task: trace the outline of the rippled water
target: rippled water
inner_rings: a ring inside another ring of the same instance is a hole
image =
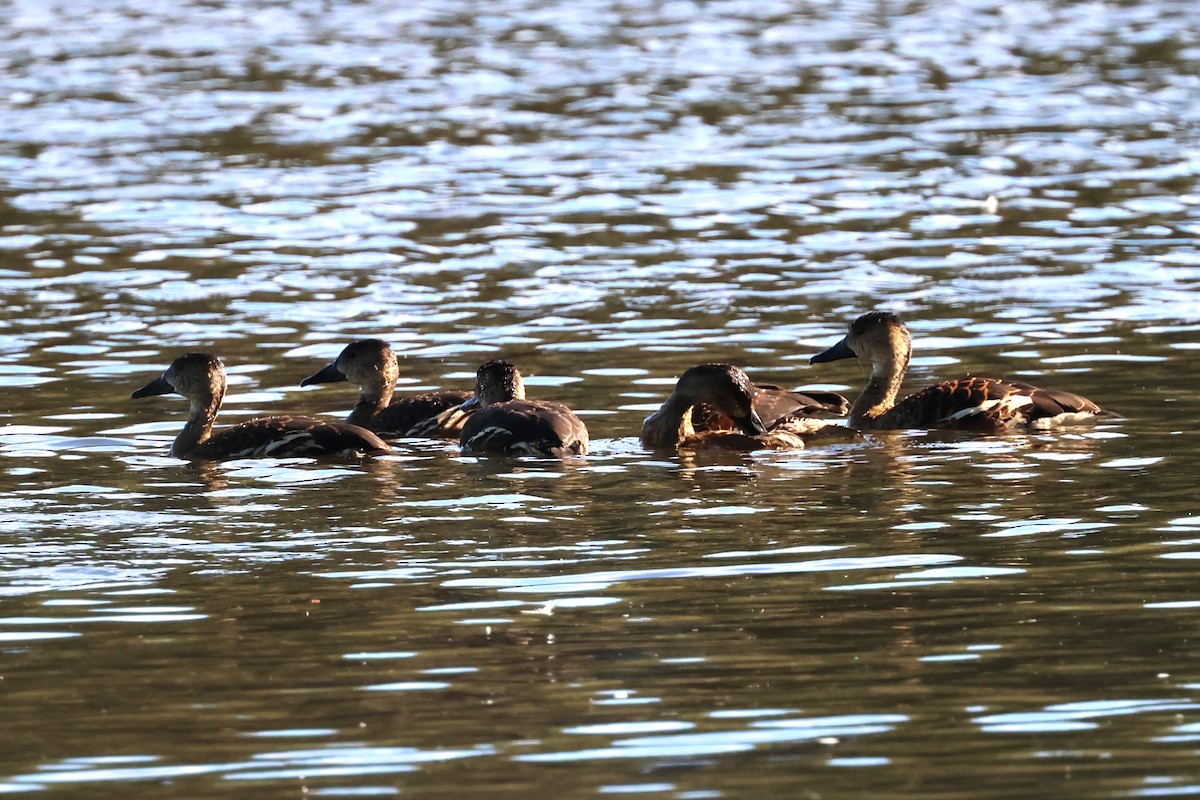
[[[1200,555],[1195,377],[1200,326],[1200,35],[1192,3],[644,1],[323,2],[11,2],[0,8],[0,473],[5,495],[0,515],[0,792],[74,791],[80,796],[538,796],[1030,798],[1200,795],[1197,559]],[[838,340],[850,318],[877,306],[903,313],[917,338],[912,383],[973,372],[1014,376],[1082,392],[1120,416],[1089,427],[999,438],[912,432],[879,435],[860,445],[712,460],[644,453],[633,436],[686,366],[727,359],[772,382],[856,391],[865,374],[851,362],[808,367],[807,357]],[[277,411],[345,415],[350,388],[297,386],[351,339],[381,335],[405,353],[403,389],[467,386],[478,362],[499,353],[523,366],[533,393],[579,408],[596,439],[593,456],[569,463],[463,459],[451,445],[414,441],[376,462],[249,461],[195,468],[164,455],[187,410],[178,397],[131,402],[127,396],[185,349],[219,352],[232,373],[224,422]]]

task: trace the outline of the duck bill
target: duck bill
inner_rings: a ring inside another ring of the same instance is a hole
[[[458,407],[458,411],[471,412],[481,407],[482,403],[476,393]]]
[[[169,394],[175,393],[176,389],[164,377],[160,376],[146,385],[138,389],[131,393],[131,398],[135,399],[139,398]]]
[[[755,410],[751,410],[749,415],[733,418],[733,420],[744,434],[752,436],[765,433],[768,430]]]
[[[838,343],[826,350],[814,356],[810,360],[810,364],[827,362],[856,357],[856,354],[847,343],[845,337]]]
[[[333,383],[347,380],[347,376],[342,371],[338,369],[335,361],[331,363],[318,372],[302,380],[300,384],[301,387],[317,384]]]

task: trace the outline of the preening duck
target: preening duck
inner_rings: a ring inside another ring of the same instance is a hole
[[[645,419],[640,438],[646,447],[690,449],[716,448],[742,450],[803,448],[817,439],[833,442],[854,440],[858,436],[847,429],[798,411],[775,419],[769,424],[764,422],[755,403],[762,389],[754,385],[742,369],[728,364],[706,364],[690,368],[681,375],[672,393],[658,411]],[[728,420],[732,425],[712,427],[713,420]],[[696,424],[697,410],[701,412],[704,428]]]
[[[485,453],[558,457],[584,455],[588,452],[589,436],[585,425],[566,405],[557,402],[525,399],[525,390],[520,373],[515,366],[505,360],[492,360],[478,368],[475,394],[461,407],[467,410],[478,409],[467,418],[460,437],[460,444],[464,453]]]
[[[195,461],[271,457],[301,457],[356,452],[374,455],[390,452],[389,446],[375,434],[359,426],[298,416],[277,416],[257,418],[242,422],[212,435],[212,427],[226,391],[225,369],[218,357],[205,353],[191,353],[178,358],[157,378],[131,394],[132,398],[178,393],[190,400],[189,419],[172,444],[170,454],[175,457]]]
[[[684,414],[679,426],[679,437],[677,449],[681,451],[718,450],[750,452],[756,450],[788,450],[803,449],[816,445],[850,443],[862,441],[862,436],[858,432],[823,419],[797,414],[781,418],[763,433],[751,435],[736,430],[694,430],[692,415],[695,407],[691,407]]]
[[[301,381],[301,386],[344,381],[349,381],[359,386],[361,395],[345,422],[363,427],[387,437],[457,438],[468,413],[453,413],[472,396],[466,391],[447,391],[431,392],[394,399],[393,395],[399,374],[398,361],[388,343],[378,339],[363,339],[347,345],[335,360],[318,372]]]
[[[1103,413],[1097,404],[1077,394],[1045,389],[1023,382],[977,377],[969,377],[937,383],[896,402],[911,356],[911,335],[897,315],[875,310],[860,317],[850,327],[849,333],[837,344],[812,358],[811,364],[856,357],[870,363],[872,371],[868,384],[850,409],[849,424],[851,428],[880,430],[914,428],[921,429],[947,428],[987,433],[999,433],[1020,426],[1042,427],[1091,418]]]

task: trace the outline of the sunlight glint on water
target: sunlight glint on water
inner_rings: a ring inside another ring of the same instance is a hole
[[[10,3],[0,46],[0,355],[0,652],[6,747],[0,749],[0,793],[371,796],[742,797],[1148,797],[1195,795],[1198,520],[1194,378],[1200,321],[1194,8],[1180,0],[1132,4],[816,2],[569,2],[181,3]],[[761,381],[855,393],[867,377],[853,362],[808,366],[859,313],[878,306],[904,315],[916,340],[909,387],[963,374],[994,374],[1079,391],[1117,414],[1091,427],[997,437],[918,432],[881,433],[862,444],[729,458],[644,452],[634,436],[687,366],[730,360]],[[499,354],[521,365],[533,395],[569,403],[590,427],[593,455],[570,463],[461,457],[453,443],[406,441],[386,460],[257,460],[191,467],[165,455],[187,412],[180,398],[128,399],[182,351],[216,351],[230,368],[224,424],[278,411],[344,417],[354,400],[350,386],[298,387],[349,340],[386,337],[402,355],[401,393],[469,386],[478,363]]]

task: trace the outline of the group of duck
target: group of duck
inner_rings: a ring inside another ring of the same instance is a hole
[[[937,383],[898,400],[911,355],[911,337],[904,323],[893,313],[876,311],[858,317],[843,340],[811,359],[811,364],[855,357],[871,364],[870,381],[852,406],[840,393],[788,391],[776,386],[754,384],[740,368],[726,364],[704,364],[685,370],[661,408],[644,420],[640,440],[652,449],[798,449],[817,443],[853,441],[864,430],[949,428],[994,434],[1022,426],[1041,427],[1095,417],[1103,412],[1095,403],[1077,394],[1045,389],[1021,382],[971,376]],[[457,439],[464,453],[561,457],[587,454],[589,438],[585,424],[563,403],[527,399],[519,370],[506,360],[490,360],[478,369],[474,391],[442,391],[397,398],[393,397],[400,369],[387,342],[366,338],[348,345],[333,362],[301,382],[301,386],[346,381],[359,385],[360,397],[344,423],[303,416],[273,416],[250,419],[213,434],[212,429],[226,390],[225,370],[217,356],[195,352],[177,358],[158,378],[132,393],[133,398],[176,393],[190,400],[189,419],[169,450],[173,457],[195,461],[216,461],[243,458],[315,456],[350,452],[377,455],[392,452],[387,440],[408,437]],[[847,425],[837,425],[825,417],[847,415]]]

